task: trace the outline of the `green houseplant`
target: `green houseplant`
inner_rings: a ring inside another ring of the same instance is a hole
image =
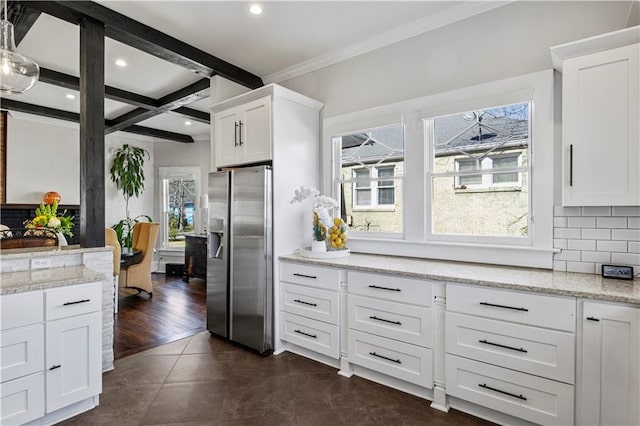
[[[117,189],[122,192],[125,202],[125,218],[113,226],[122,247],[131,247],[132,243],[132,230],[134,225],[141,220],[151,221],[150,217],[145,215],[141,215],[131,218],[129,208],[129,201],[131,197],[138,197],[144,189],[144,183],[145,179],[144,170],[144,160],[150,158],[148,151],[142,148],[125,144],[115,151],[112,165],[110,171],[111,180],[115,183]]]

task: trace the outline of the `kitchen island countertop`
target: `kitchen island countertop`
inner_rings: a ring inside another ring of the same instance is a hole
[[[554,271],[541,269],[512,267],[470,263],[367,254],[353,253],[347,257],[336,259],[319,259],[303,257],[297,254],[279,256],[280,261],[294,262],[318,266],[334,267],[350,271],[393,274],[400,276],[448,282],[478,285],[501,288],[559,295],[628,303],[640,305],[640,279],[636,278],[632,281],[602,278],[600,275]]]

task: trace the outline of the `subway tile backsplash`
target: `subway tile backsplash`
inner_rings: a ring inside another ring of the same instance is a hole
[[[640,273],[640,207],[554,207],[554,248],[562,250],[554,255],[553,270],[600,274],[602,264],[616,264],[633,266],[635,274]]]

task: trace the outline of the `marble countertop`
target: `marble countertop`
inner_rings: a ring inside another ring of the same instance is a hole
[[[81,247],[78,245],[72,245],[70,246],[63,246],[61,249],[48,247],[25,248],[17,249],[4,249],[0,251],[0,261],[12,259],[42,257],[43,253],[49,256],[56,256],[106,251],[111,251],[112,247],[93,247],[89,248]]]
[[[0,283],[0,295],[17,293],[80,284],[91,282],[102,281],[108,278],[105,275],[92,270],[84,266],[71,266],[69,267],[64,267],[2,273]]]
[[[340,268],[345,270],[392,274],[402,276],[449,282],[463,283],[510,289],[628,303],[640,304],[640,278],[631,281],[602,278],[600,275],[563,272],[539,269],[501,266],[389,256],[352,253],[348,257],[336,259],[321,259],[307,258],[296,254],[280,256],[280,260],[314,265]]]

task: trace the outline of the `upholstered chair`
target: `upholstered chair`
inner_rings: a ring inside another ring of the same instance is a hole
[[[157,239],[160,224],[155,222],[138,222],[133,226],[132,245],[132,249],[142,250],[142,259],[140,263],[134,264],[120,271],[119,283],[120,287],[131,288],[147,292],[151,297],[153,292],[151,276],[151,270],[155,244]]]
[[[114,313],[118,313],[118,283],[120,271],[121,255],[121,247],[116,234],[115,230],[111,228],[105,228],[105,246],[111,246],[113,249],[113,271],[114,293]]]

